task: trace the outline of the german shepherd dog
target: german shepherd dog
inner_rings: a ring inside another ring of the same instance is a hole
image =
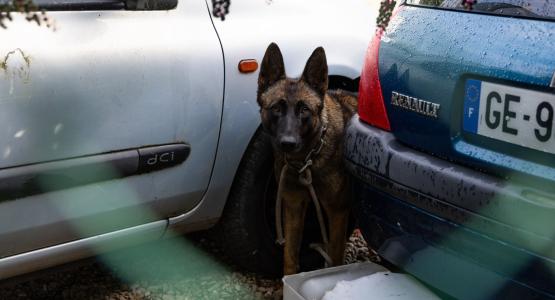
[[[266,50],[259,73],[257,98],[264,130],[269,134],[272,141],[275,162],[274,166],[276,178],[282,184],[281,191],[284,219],[284,275],[293,274],[298,271],[300,248],[306,212],[312,200],[309,189],[299,181],[300,169],[306,165],[309,158],[311,162],[308,166],[312,175],[312,186],[328,221],[326,225],[329,231],[328,240],[325,250],[331,259],[333,265],[339,265],[343,263],[350,209],[350,195],[349,180],[342,162],[344,128],[346,123],[357,110],[357,99],[355,95],[344,91],[328,91],[328,69],[325,52],[322,47],[315,49],[307,62],[300,79],[291,79],[286,77],[283,58],[278,46],[273,42]],[[285,172],[281,173],[285,164],[289,165]]]

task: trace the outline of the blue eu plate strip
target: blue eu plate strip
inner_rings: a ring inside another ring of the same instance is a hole
[[[477,133],[478,129],[479,115],[480,101],[481,85],[481,81],[471,79],[467,81],[465,87],[464,107],[463,124],[463,129],[468,132]]]

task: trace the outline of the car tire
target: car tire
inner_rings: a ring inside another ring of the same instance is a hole
[[[277,191],[277,185],[274,174],[272,145],[268,135],[267,136],[260,127],[255,134],[247,150],[244,155],[234,180],[223,214],[217,227],[219,239],[226,254],[239,266],[249,271],[260,273],[270,276],[281,276],[283,265],[283,249],[275,243],[276,238],[275,219],[275,198]],[[314,250],[308,249],[310,243],[319,241],[319,229],[315,212],[313,208],[307,212],[303,242],[301,247],[300,262],[302,271],[323,267],[324,261]]]

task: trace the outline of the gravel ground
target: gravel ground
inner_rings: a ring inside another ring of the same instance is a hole
[[[265,278],[257,274],[244,272],[232,264],[222,251],[202,233],[192,236],[175,238],[120,251],[45,271],[21,278],[17,278],[0,284],[0,299],[157,299],[282,299],[281,279]],[[365,261],[379,261],[379,257],[369,248],[359,232],[355,230],[348,242],[346,252],[346,263]]]

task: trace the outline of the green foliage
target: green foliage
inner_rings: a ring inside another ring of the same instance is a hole
[[[396,2],[395,0],[383,0],[380,5],[379,12],[376,22],[377,23],[377,27],[383,30],[386,28],[389,22],[392,15],[393,9],[395,8]]]
[[[212,11],[213,16],[219,18],[223,21],[225,20],[225,16],[229,13],[229,9],[231,0],[212,0]]]
[[[433,6],[440,6],[442,4],[443,0],[420,0],[419,4]]]
[[[44,25],[49,28],[55,31],[55,25],[52,19],[49,18],[44,10],[39,10],[39,7],[33,3],[33,0],[12,0],[5,3],[0,3],[0,25],[3,29],[7,29],[7,25],[6,22],[13,21],[13,13],[20,13],[25,15],[25,19],[30,22],[36,22],[38,26]]]

